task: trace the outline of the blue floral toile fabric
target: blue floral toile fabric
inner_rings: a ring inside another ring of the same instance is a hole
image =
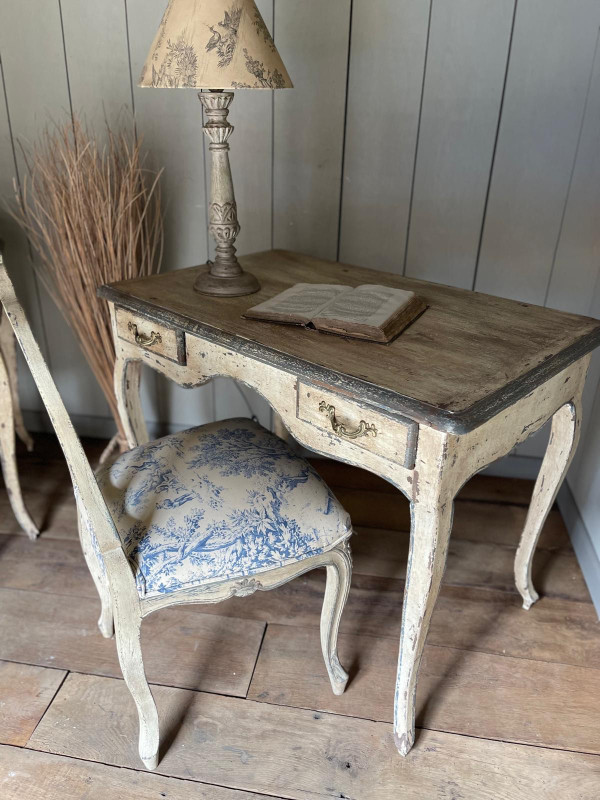
[[[218,581],[250,576],[325,552],[351,534],[350,518],[322,479],[306,460],[294,454],[285,442],[249,419],[232,419],[187,430],[133,449],[99,470],[96,476],[137,579],[138,592],[147,597]]]

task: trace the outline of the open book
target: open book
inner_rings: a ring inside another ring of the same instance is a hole
[[[246,311],[243,317],[265,321],[301,325],[330,333],[388,343],[426,309],[425,302],[412,292],[380,285],[365,284],[355,288],[341,285],[299,283],[268,300]]]

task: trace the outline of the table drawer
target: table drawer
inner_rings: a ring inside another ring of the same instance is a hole
[[[418,425],[413,420],[390,416],[365,404],[361,404],[344,397],[299,380],[297,392],[297,417],[315,426],[334,437],[400,464],[411,470],[414,466],[418,429]]]
[[[119,338],[148,351],[181,364],[186,364],[185,333],[172,329],[162,324],[142,316],[137,315],[123,308],[116,308],[116,322],[117,334]]]

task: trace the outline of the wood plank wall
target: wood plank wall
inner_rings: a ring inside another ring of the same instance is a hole
[[[242,229],[238,242],[241,254],[274,245],[581,313],[600,315],[600,56],[598,49],[600,2],[593,0],[257,0],[261,11],[271,29],[297,88],[284,92],[238,93],[230,116],[236,129],[231,155]],[[134,110],[137,128],[156,163],[165,167],[166,233],[165,268],[176,269],[204,261],[212,250],[206,231],[207,178],[200,106],[193,93],[140,90],[134,85],[166,0],[105,0],[101,3],[60,0],[0,0],[0,196],[11,198],[13,178],[23,180],[18,142],[32,140],[50,118],[75,109],[96,126]],[[105,405],[67,329],[33,273],[27,244],[1,207],[0,225],[17,283],[67,404],[82,432],[108,434],[112,429]],[[147,374],[143,399],[150,422],[180,426],[251,412],[268,424],[270,411],[260,397],[224,378],[198,390],[185,391]],[[600,484],[600,433],[597,393],[600,359],[594,360],[587,391],[587,434],[571,474],[571,486],[585,517]],[[24,371],[22,390],[24,407],[33,413],[41,409],[33,385]],[[523,455],[539,455],[544,437],[524,445]],[[588,515],[588,527],[600,519],[599,504]]]

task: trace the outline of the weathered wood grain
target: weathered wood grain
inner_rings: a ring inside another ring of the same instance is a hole
[[[263,622],[202,614],[195,607],[163,610],[149,617],[142,626],[142,645],[147,676],[150,682],[245,697],[263,636],[264,626]],[[121,677],[114,640],[102,638],[97,628],[99,605],[97,600],[78,598],[77,603],[67,603],[62,596],[46,594],[42,603],[38,593],[3,589],[0,593],[0,658],[100,675]]]
[[[600,668],[600,640],[596,613],[590,602],[578,602],[545,595],[531,615],[523,615],[517,593],[466,586],[445,584],[442,588],[431,623],[429,643]],[[57,557],[57,550],[63,547],[64,542],[50,542],[42,538],[33,549],[11,549],[14,558],[3,557],[0,550],[0,586],[62,596],[85,598],[82,602],[89,616],[83,627],[98,616],[97,594],[81,553],[67,554],[62,562]],[[325,588],[325,575],[323,570],[301,576],[294,581],[268,593],[258,593],[246,598],[232,598],[219,604],[202,606],[201,614],[279,624],[318,627]],[[399,635],[404,584],[403,580],[359,574],[355,571],[350,594],[342,619],[341,630],[349,634],[395,636]],[[23,536],[13,538],[14,545],[29,544]],[[54,627],[53,649],[59,646],[58,629]],[[59,606],[59,599],[49,598],[50,607]],[[36,594],[38,606],[46,603]],[[507,581],[510,562],[506,560]],[[194,627],[202,624],[194,618]],[[150,627],[152,616],[145,623]],[[91,636],[82,646],[88,646]],[[69,630],[67,636],[76,635]]]
[[[419,680],[417,695],[417,726],[478,737],[596,753],[600,753],[600,730],[597,723],[600,707],[597,689],[600,672],[595,669],[554,664],[426,645]],[[397,649],[396,638],[340,636],[340,655],[351,671],[351,679],[343,698],[330,697],[327,675],[320,663],[319,649],[312,644],[311,631],[269,625],[249,693],[251,699],[293,707],[308,707],[330,712],[381,721],[392,721]]]
[[[527,509],[521,506],[460,500],[456,502],[452,533],[453,538],[499,544],[517,546],[527,515]],[[395,494],[368,490],[350,489],[333,486],[333,491],[351,516],[354,526],[406,531],[410,531],[410,506],[408,500],[397,490]],[[563,520],[557,508],[550,512],[537,546],[546,549],[571,548],[570,540]]]
[[[56,669],[49,669],[23,664],[0,661],[0,743],[24,746],[48,707],[67,672]]]
[[[203,299],[191,290],[198,271],[194,268],[101,288],[100,294],[120,305],[234,350],[331,386],[340,391],[456,433],[463,433],[493,416],[600,343],[600,323],[590,319],[451,288],[279,250],[242,257],[241,264],[259,278],[263,289],[251,298]],[[389,346],[332,337],[292,326],[271,325],[241,318],[243,311],[298,282],[337,282],[349,284],[379,283],[415,291],[426,300],[430,308]]]
[[[513,565],[516,551],[514,547],[451,538],[444,581],[447,585],[478,586],[510,592],[515,592]],[[359,527],[352,541],[355,573],[387,578],[404,579],[405,575],[409,543],[408,538],[403,532]],[[589,603],[590,597],[574,553],[570,550],[542,550],[536,553],[533,566],[533,580],[543,594]]]
[[[160,767],[163,774],[295,799],[343,797],[367,800],[397,800],[400,786],[404,799],[417,800],[434,797],[527,800],[543,791],[544,800],[596,800],[600,775],[600,759],[594,756],[521,746],[422,730],[418,744],[405,760],[397,757],[388,724],[328,715],[309,710],[292,709],[157,686],[156,693],[164,724],[172,743]],[[133,734],[136,724],[135,711],[122,681],[73,674],[69,676],[29,743],[35,749],[133,767],[138,763]]]
[[[161,800],[166,797],[170,800],[261,800],[266,795],[258,795],[164,777],[159,775],[112,767],[15,747],[0,746],[0,784],[3,800],[91,800]]]

